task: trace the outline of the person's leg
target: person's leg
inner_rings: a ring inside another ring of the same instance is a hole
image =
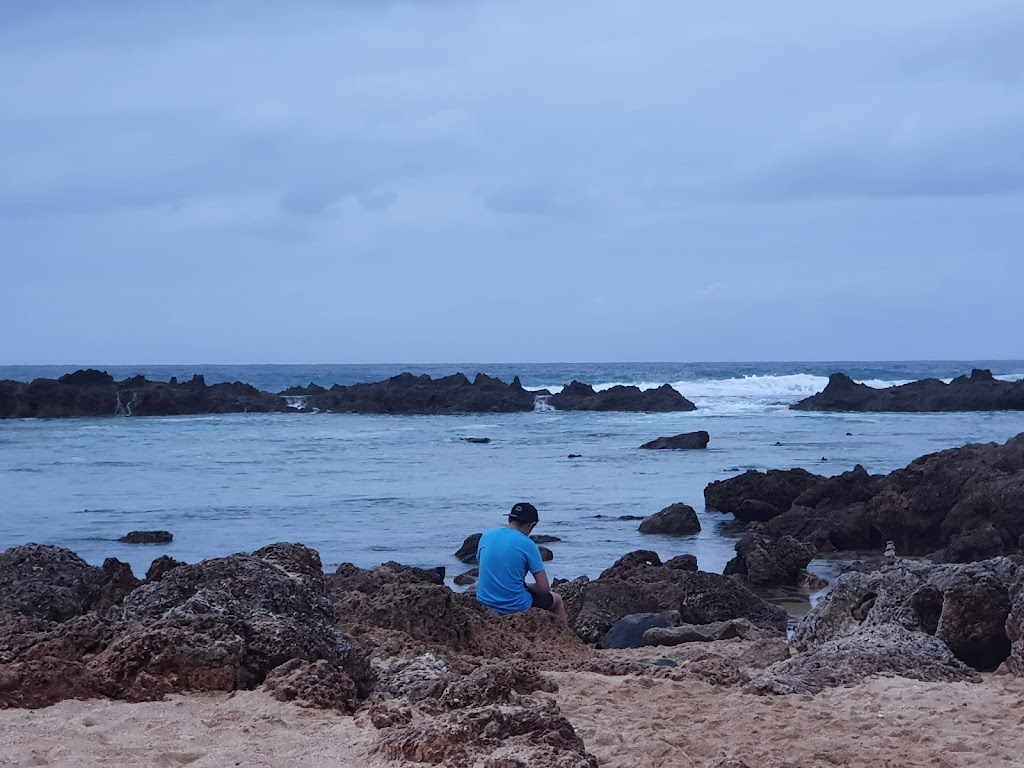
[[[553,600],[551,610],[564,625],[568,625],[566,610],[561,595],[553,592],[551,593]]]

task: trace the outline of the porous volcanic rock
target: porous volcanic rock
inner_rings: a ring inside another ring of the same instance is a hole
[[[580,638],[589,643],[597,643],[617,621],[632,614],[677,611],[684,622],[701,624],[741,617],[748,618],[755,624],[781,632],[786,628],[787,616],[783,609],[766,602],[734,579],[722,575],[665,567],[655,553],[643,550],[626,555],[594,581],[580,580],[557,585],[555,589],[563,596],[570,622]]]
[[[464,373],[434,379],[427,375],[416,376],[407,372],[381,382],[356,384],[349,386],[335,385],[325,391],[292,392],[307,396],[307,406],[321,411],[390,414],[501,413],[532,411],[538,393],[524,389],[518,377],[509,384],[490,376],[478,373],[472,382]]]
[[[983,671],[996,669],[1011,654],[1011,641],[1006,633],[1011,604],[1011,588],[1022,569],[1008,557],[996,559],[966,564],[937,564],[926,561],[904,560],[869,573],[848,570],[837,579],[831,591],[797,627],[793,639],[793,647],[800,652],[810,651],[837,638],[872,627],[894,625],[936,637],[967,665]]]
[[[300,659],[292,659],[271,671],[265,680],[264,688],[280,701],[292,701],[300,706],[323,709],[335,709],[345,712],[352,712],[358,704],[360,698],[357,685],[342,668],[323,660],[312,662]]]
[[[1024,574],[1019,574],[1010,590],[1011,607],[1005,626],[1007,637],[1011,644],[1011,651],[1006,663],[1008,671],[1020,677],[1024,677]]]
[[[63,621],[89,611],[99,599],[106,579],[102,569],[88,564],[71,550],[55,546],[30,543],[8,549],[0,554],[0,611],[55,621]]]
[[[164,555],[153,560],[145,576],[145,580],[151,582],[160,580],[166,572],[178,566],[185,565],[185,563]]]
[[[670,646],[693,642],[708,642],[736,638],[748,640],[778,638],[778,632],[759,627],[742,618],[713,622],[707,624],[683,624],[675,626],[653,627],[644,632],[642,639],[644,644],[650,646]]]
[[[120,603],[125,597],[142,583],[135,577],[129,564],[120,561],[115,558],[107,558],[102,565],[103,577],[103,582],[100,593],[96,602],[91,608],[102,613],[112,606]]]
[[[926,379],[902,385],[879,389],[856,383],[845,374],[835,373],[830,376],[827,386],[823,391],[790,406],[793,410],[814,411],[898,412],[1001,411],[1010,410],[1024,410],[1024,381],[1010,382],[995,379],[990,370],[974,369],[969,376],[958,376],[948,384],[938,379]]]
[[[0,381],[0,418],[55,418],[89,416],[135,416],[284,411],[289,407],[281,396],[262,392],[249,385],[238,382],[207,385],[203,377],[197,374],[190,381],[179,383],[174,379],[168,382],[149,381],[140,375],[118,382],[107,373],[89,369],[65,375],[56,380],[39,378],[29,383],[9,381]]]
[[[764,472],[749,470],[735,477],[710,483],[704,490],[705,501],[708,508],[725,513],[732,513],[740,520],[748,521],[752,520],[763,521],[768,518],[770,511],[766,504],[780,513],[787,511],[798,496],[824,480],[824,478],[801,469],[787,470],[771,470]],[[752,513],[749,518],[741,516],[744,502],[749,500],[762,503],[754,510],[748,505],[747,510]]]
[[[644,444],[639,448],[649,450],[683,450],[706,449],[710,439],[709,433],[704,430],[667,437],[663,436]]]
[[[686,504],[678,502],[643,520],[639,527],[639,532],[646,534],[661,534],[675,536],[693,535],[700,532],[701,527],[694,509]]]
[[[548,399],[549,405],[558,410],[594,411],[658,412],[693,411],[697,407],[667,383],[655,389],[641,390],[637,387],[617,385],[599,392],[594,390],[592,386],[574,380],[560,392],[553,395]]]
[[[777,540],[770,540],[755,534],[747,534],[735,544],[736,557],[728,562],[724,570],[725,575],[740,575],[750,584],[761,586],[792,584],[797,584],[806,567],[815,554],[814,548],[798,541],[789,535]]]
[[[813,649],[772,665],[751,681],[743,690],[759,694],[816,694],[827,688],[854,684],[876,675],[905,677],[928,682],[978,681],[980,677],[951,653],[949,649],[940,639],[922,632],[914,632],[896,624],[883,624],[864,628],[854,633],[839,636]]]

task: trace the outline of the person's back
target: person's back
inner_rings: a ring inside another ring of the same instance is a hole
[[[476,592],[477,600],[495,612],[505,615],[522,612],[534,607],[554,612],[562,622],[566,624],[566,615],[561,597],[550,590],[550,586],[539,549],[530,536],[539,520],[536,508],[531,504],[523,502],[513,506],[507,527],[495,529],[483,534],[478,545],[479,574]],[[528,572],[533,575],[535,583],[529,586],[524,581]]]
[[[532,595],[526,588],[524,580],[528,572],[534,574],[544,570],[538,546],[525,534],[513,528],[502,527],[487,532],[481,537],[478,548],[479,572],[476,594],[479,601],[496,612],[503,614],[519,613],[532,607]]]

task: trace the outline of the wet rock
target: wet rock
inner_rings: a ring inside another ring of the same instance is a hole
[[[148,582],[152,582],[159,581],[165,573],[174,568],[185,564],[185,563],[164,555],[154,560],[147,571],[145,579]]]
[[[538,546],[538,550],[540,553],[542,561],[546,562],[553,560],[554,555],[552,551],[548,548],[544,546]]]
[[[647,450],[682,450],[705,449],[709,443],[710,437],[706,431],[699,431],[667,437],[660,437],[639,447]]]
[[[789,536],[773,541],[754,534],[748,534],[735,544],[737,555],[725,566],[724,575],[741,575],[748,583],[760,586],[794,584],[798,582],[815,553],[813,547],[802,543]]]
[[[984,671],[995,669],[1010,655],[1011,642],[1005,630],[1011,602],[1010,590],[1021,569],[1005,557],[976,563],[950,565],[904,560],[869,573],[849,571],[839,576],[832,590],[796,628],[792,643],[799,652],[812,650],[827,642],[867,627],[893,625],[935,636],[946,644],[955,656],[972,667]]]
[[[843,373],[832,373],[825,390],[790,406],[793,410],[816,411],[880,412],[927,412],[1024,410],[1024,382],[1008,382],[995,379],[990,370],[974,369],[969,376],[958,376],[948,384],[938,379],[925,379],[903,385],[879,389],[855,382]]]
[[[589,385],[574,380],[559,393],[552,395],[547,401],[556,410],[597,411],[654,412],[695,411],[697,407],[668,384],[649,390],[642,390],[634,386],[616,386],[597,392]]]
[[[816,694],[827,688],[855,684],[873,676],[899,676],[929,682],[978,681],[980,676],[954,656],[948,647],[936,637],[920,632],[914,632],[896,624],[883,624],[863,628],[853,633],[840,636],[810,650],[771,666],[749,683],[744,691],[761,694]]]
[[[642,644],[650,646],[670,646],[694,642],[708,642],[736,638],[747,640],[772,638],[780,636],[781,630],[768,629],[756,626],[744,618],[725,620],[706,624],[692,624],[670,625],[649,629],[642,635]]]
[[[479,543],[482,533],[476,533],[467,537],[455,554],[455,557],[464,563],[471,563],[476,561]]]
[[[170,532],[161,530],[156,530],[152,531],[133,531],[117,540],[122,543],[141,544],[162,544],[169,543],[173,540],[173,536]]]
[[[467,586],[476,582],[479,577],[479,568],[474,568],[460,575],[455,576],[453,580],[456,585],[463,586]]]
[[[740,522],[755,523],[759,523],[766,522],[780,515],[781,511],[772,504],[766,501],[755,499],[744,499],[734,513],[735,518]]]
[[[465,437],[460,439],[464,442],[474,444],[489,444],[491,441],[491,439],[486,437]]]
[[[820,476],[812,474],[802,469],[787,470],[770,470],[763,473],[752,469],[738,476],[709,484],[704,491],[706,507],[725,513],[732,513],[739,519],[745,501],[763,502],[757,506],[748,505],[746,511],[752,514],[751,520],[764,520],[768,509],[764,504],[770,505],[781,513],[789,509],[797,497],[825,479]]]
[[[9,549],[0,554],[0,611],[56,621],[63,621],[86,612],[99,600],[105,579],[103,570],[89,565],[70,550],[50,545],[27,544]]]
[[[676,503],[645,519],[639,526],[639,532],[647,534],[659,534],[677,536],[692,535],[700,532],[701,528],[695,510],[691,507],[682,503]]]
[[[601,639],[600,647],[617,649],[626,648],[639,648],[645,644],[645,632],[654,628],[664,628],[676,626],[680,619],[678,612],[669,611],[660,613],[647,613],[635,614],[624,617],[611,626]]]
[[[561,542],[561,538],[556,536],[548,535],[535,535],[530,536],[529,538],[539,545]]]

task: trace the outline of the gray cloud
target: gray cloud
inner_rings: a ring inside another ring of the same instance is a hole
[[[0,347],[6,362],[65,360],[356,360],[847,357],[914,357],[940,349],[920,333],[862,335],[886,320],[916,327],[905,314],[958,300],[1001,296],[1006,280],[1023,278],[1015,216],[1024,195],[1023,10],[1014,0],[870,2],[844,7],[797,0],[780,5],[751,1],[694,7],[664,0],[634,3],[308,2],[290,4],[223,2],[148,4],[45,2],[0,9],[0,272],[7,287],[0,322],[8,326],[27,311],[49,318]],[[1021,355],[1016,339],[982,332],[1006,311],[993,309],[946,335],[946,358]],[[864,277],[856,296],[841,292],[831,341],[799,342],[809,317],[828,310],[818,292],[847,285],[851,268]],[[527,296],[530,316],[469,328],[459,307],[498,305]],[[138,313],[160,307],[165,314],[146,332],[129,330],[103,305]],[[699,338],[680,317],[680,300],[710,317]],[[373,333],[340,336],[336,329],[376,318]],[[299,347],[281,324],[305,328]],[[968,259],[981,268],[964,277],[955,266]],[[908,307],[892,307],[892,292],[908,297]],[[573,335],[552,330],[569,320]],[[178,307],[202,307],[184,318]]]

